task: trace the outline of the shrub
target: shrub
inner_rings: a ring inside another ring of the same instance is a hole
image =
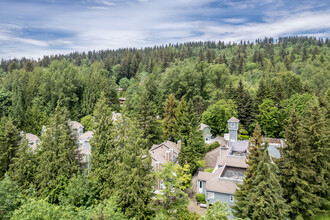
[[[206,172],[212,173],[214,169],[215,168],[208,168],[203,171]]]
[[[197,199],[195,200],[201,203],[206,202],[205,199],[205,194],[201,193],[197,193],[195,197]]]
[[[247,135],[239,135],[240,138],[245,140],[249,140],[249,136]]]
[[[220,146],[219,142],[216,141],[210,145],[206,145],[205,150],[205,152],[208,152]]]

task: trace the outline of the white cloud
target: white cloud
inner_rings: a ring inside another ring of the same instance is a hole
[[[125,47],[142,47],[154,45],[190,41],[219,40],[229,41],[252,40],[265,37],[277,37],[283,35],[294,35],[302,33],[312,33],[316,36],[328,37],[330,26],[330,12],[327,8],[313,12],[308,12],[314,7],[310,4],[305,4],[290,10],[283,6],[283,1],[262,1],[253,0],[240,6],[236,3],[231,1],[224,1],[230,9],[223,8],[219,5],[215,6],[209,4],[213,2],[220,3],[215,0],[181,0],[169,1],[155,0],[151,1],[139,0],[132,0],[124,3],[113,0],[83,0],[82,3],[84,10],[73,8],[63,9],[64,5],[53,8],[45,8],[45,6],[27,5],[24,12],[19,7],[12,16],[23,16],[23,21],[8,25],[0,24],[0,57],[13,56],[38,56],[46,54],[65,53],[76,51],[82,51],[106,49],[115,49]],[[33,36],[23,37],[20,34],[22,27],[37,28],[46,30],[53,29],[71,33],[67,37],[60,36],[56,39],[33,39]],[[267,6],[258,16],[258,22],[250,22],[249,14],[256,13],[260,5]],[[25,19],[36,14],[38,19]],[[250,10],[238,10],[243,7]],[[241,16],[234,15],[234,11]],[[272,4],[269,8],[266,4]],[[29,17],[26,11],[30,11]],[[231,8],[236,8],[238,12]],[[59,48],[54,50],[49,48]]]

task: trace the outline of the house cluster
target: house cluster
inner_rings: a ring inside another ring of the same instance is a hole
[[[249,141],[246,140],[242,141],[238,141],[238,132],[239,120],[233,117],[228,120],[228,124],[229,136],[227,143],[223,146],[220,146],[219,154],[217,158],[216,165],[212,173],[200,171],[197,178],[197,193],[201,193],[205,194],[206,201],[211,204],[217,201],[226,202],[229,207],[234,205],[235,200],[234,195],[237,185],[242,183],[245,176],[245,172],[247,168],[246,159],[248,152]],[[276,139],[269,139],[269,151],[272,156],[278,158],[280,155],[278,149],[279,146],[283,145],[282,140]]]
[[[84,126],[80,123],[76,121],[73,121],[69,120],[68,124],[71,128],[72,134],[76,136],[78,143],[78,148],[79,152],[82,156],[82,162],[87,165],[86,166],[87,170],[90,170],[91,165],[90,161],[91,151],[90,140],[92,139],[94,132],[92,131],[88,131],[84,133]],[[25,136],[32,150],[35,150],[40,143],[40,141],[39,137],[35,135],[30,133],[26,133]],[[118,120],[121,115],[122,114],[113,112],[112,115],[112,119],[115,123]],[[23,137],[25,132],[21,132],[21,136]],[[44,132],[46,128],[44,125],[43,130]]]

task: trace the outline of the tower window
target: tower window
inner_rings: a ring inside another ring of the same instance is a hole
[[[234,196],[232,194],[229,199],[230,202],[234,202]]]

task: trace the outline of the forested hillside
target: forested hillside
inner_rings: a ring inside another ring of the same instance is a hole
[[[276,161],[282,173],[288,178],[287,182],[274,180],[275,172],[269,174],[273,182],[284,187],[284,196],[290,209],[283,211],[284,215],[310,217],[323,213],[328,204],[329,172],[328,168],[330,101],[330,40],[318,39],[311,37],[284,37],[275,40],[271,38],[259,39],[254,42],[226,43],[222,42],[192,42],[181,44],[158,46],[152,48],[108,50],[64,55],[46,56],[38,60],[22,59],[2,60],[0,66],[0,185],[0,219],[31,219],[43,216],[60,219],[101,219],[148,218],[167,219],[198,219],[197,215],[191,213],[186,209],[187,201],[182,189],[189,187],[189,183],[183,179],[192,174],[202,165],[205,151],[201,135],[197,130],[201,122],[210,126],[214,135],[228,133],[227,120],[234,115],[240,120],[240,138],[248,138],[260,127],[263,137],[287,138],[288,145],[280,161]],[[174,181],[167,185],[177,187],[179,197],[163,198],[156,202],[152,201],[154,181],[148,151],[153,144],[158,144],[166,140],[183,141],[179,160],[180,167],[167,166],[162,176]],[[91,155],[92,167],[90,173],[83,175],[82,165],[76,152],[78,142],[71,135],[67,120],[80,121],[85,127],[85,131],[94,130]],[[307,194],[302,194],[302,204],[296,203],[294,190],[290,190],[290,169],[301,169],[303,174],[294,177]],[[33,152],[26,141],[21,141],[20,131],[41,136],[40,149]],[[298,142],[310,147],[310,151],[297,152],[296,164],[287,163],[295,153]],[[122,118],[115,124],[112,120],[112,112],[122,112]],[[310,188],[298,178],[317,183]],[[265,156],[261,161],[265,164],[274,164]],[[169,176],[177,168],[182,176]],[[119,104],[119,97],[127,98],[123,106]],[[311,207],[312,211],[304,211],[302,207]],[[308,171],[303,169],[309,165],[314,170]],[[161,202],[168,198],[170,205]],[[305,200],[321,202],[311,204]],[[263,167],[258,167],[259,172],[263,172]],[[305,165],[298,165],[307,160]]]

